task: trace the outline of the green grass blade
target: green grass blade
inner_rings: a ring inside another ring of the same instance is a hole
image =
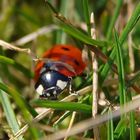
[[[107,140],[114,140],[114,136],[113,133],[114,135],[113,126],[113,119],[112,119],[108,121],[107,126]],[[108,114],[111,115],[112,114],[110,109],[109,108]]]
[[[130,32],[131,32],[134,27],[134,25],[138,22],[140,15],[140,2],[139,2],[136,7],[135,10],[134,10],[132,15],[130,19],[127,23],[124,29],[123,30],[122,34],[120,36],[119,41],[121,45],[122,45],[125,40]]]
[[[130,113],[130,139],[132,140],[136,140],[136,131],[135,118],[135,113],[136,112],[132,111]]]
[[[35,117],[35,116],[39,114],[27,103],[25,99],[21,97],[19,93],[15,90],[6,86],[2,83],[0,83],[0,89],[6,92],[3,93],[6,94],[6,93],[10,94],[15,101],[16,103],[19,107],[20,108],[24,118],[26,121],[26,122],[30,122],[32,118],[31,119],[31,115]],[[41,131],[39,131],[35,128],[34,127],[30,127],[30,134],[32,135],[33,139],[37,139],[36,140],[39,138],[40,132]]]
[[[55,127],[62,123],[62,121],[72,114],[73,113],[69,111],[67,112],[60,118],[59,119],[56,123],[54,123],[53,127]]]
[[[121,47],[120,45],[118,36],[116,31],[114,31],[115,39],[117,46],[116,44],[117,48],[117,62],[118,70],[119,84],[119,89],[120,103],[122,106],[125,102],[126,104],[126,97],[125,88],[126,90],[125,86],[125,82],[124,69],[123,59]]]
[[[133,111],[132,110],[129,114],[130,122],[129,123],[130,127],[129,125],[130,129],[130,139],[132,140],[136,140],[136,130],[135,117],[135,112]],[[129,90],[128,95],[128,101],[132,101],[132,95],[130,94],[132,94]]]
[[[7,93],[7,94],[11,95],[11,96],[15,101],[16,103],[20,108],[23,113],[26,120],[29,121],[30,120],[29,117],[30,119],[29,114],[28,112],[30,112],[31,115],[35,117],[38,113],[30,106],[24,98],[20,96],[20,93],[19,93],[15,90],[12,88],[11,88],[0,82],[0,89]]]
[[[91,106],[89,105],[79,103],[73,102],[60,102],[54,101],[42,100],[38,99],[38,100],[33,101],[33,104],[38,106],[41,107],[53,108],[59,110],[65,110],[74,111],[78,111],[86,113],[91,113]]]
[[[88,1],[89,0],[82,0],[83,2],[83,11],[86,23],[87,27],[87,30],[90,37],[91,35],[91,28],[90,21],[89,10],[88,6],[89,8]]]
[[[126,121],[128,120],[122,119],[121,119],[118,124],[116,128],[115,127],[114,136],[115,139],[119,139],[120,137],[123,133],[127,126]]]
[[[12,65],[12,66],[24,74],[25,76],[29,78],[33,78],[33,73],[29,70],[23,66],[12,59],[4,56],[0,55],[0,63],[8,65]]]
[[[14,85],[16,85],[16,80],[17,80],[9,71],[8,66],[10,66],[4,63],[0,63],[1,74],[6,75],[6,77],[9,81],[10,82]],[[4,56],[5,54],[2,48],[0,48],[0,57],[1,55]],[[17,83],[18,83],[18,82],[17,81]]]
[[[105,41],[101,41],[92,39],[87,35],[86,35],[82,32],[72,25],[71,24],[65,17],[59,14],[51,4],[51,2],[50,4],[47,0],[47,4],[55,14],[55,16],[59,21],[60,19],[60,24],[57,25],[60,26],[61,29],[75,38],[85,43],[86,44],[97,46],[104,47],[110,45],[108,44],[112,44]]]
[[[136,24],[138,22],[140,10],[140,2],[139,2],[136,7],[130,19],[127,23],[123,31],[122,32],[122,33],[119,38],[120,45],[122,46],[125,40],[132,29],[133,29],[135,23]],[[105,64],[103,69],[102,70],[100,76],[101,74],[101,83],[103,83],[103,82],[107,76],[109,71],[111,68],[111,67],[110,63],[112,64],[115,58],[116,54],[116,48],[114,44],[113,47],[113,48],[111,53],[109,57],[112,62],[106,63],[108,64]]]
[[[11,104],[7,94],[5,93],[1,90],[0,91],[0,99],[3,109],[4,110],[7,121],[12,130],[13,134],[14,134],[18,131],[19,131],[20,128],[16,118]],[[21,137],[17,138],[20,140],[23,140],[23,138]]]
[[[61,28],[62,29],[67,33],[79,40],[86,44],[97,46],[102,47],[106,47],[110,44],[108,42],[104,41],[96,40],[92,39],[87,35],[81,32],[81,31],[70,25],[64,24],[66,23],[62,23],[59,25]]]
[[[114,27],[116,21],[119,15],[119,13],[121,9],[123,2],[123,0],[117,0],[116,2],[117,4],[113,15],[111,19],[111,21],[108,27],[109,27],[107,33],[107,40],[110,40],[111,39],[112,31]]]
[[[62,30],[58,30],[56,34],[56,44],[65,44],[66,42],[66,32],[65,34]],[[69,1],[70,0],[63,0],[65,1],[60,1],[60,5],[61,3],[60,8],[60,13],[62,13],[66,18],[67,16],[69,9],[68,11],[69,7],[69,4],[70,6]]]
[[[99,82],[100,80],[100,85],[102,85],[104,81],[108,74],[109,70],[110,70],[115,58],[116,54],[116,49],[115,45],[113,45],[113,49],[109,57],[109,61],[106,63],[102,69],[101,68],[99,74],[100,72],[99,76],[100,74]]]

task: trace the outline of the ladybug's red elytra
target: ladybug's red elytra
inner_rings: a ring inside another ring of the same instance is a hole
[[[80,75],[84,70],[86,66],[86,65],[82,58],[82,53],[79,49],[72,45],[55,45],[54,47],[49,50],[46,51],[43,56],[44,60],[38,62],[35,68],[35,83],[36,81],[35,88],[36,90],[39,94],[41,98],[56,99],[57,99],[57,96],[65,89],[71,86],[71,79],[77,75]]]

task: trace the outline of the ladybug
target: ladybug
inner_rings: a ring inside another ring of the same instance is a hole
[[[40,97],[41,98],[45,98],[53,100],[56,100],[58,95],[64,91],[64,90],[69,88],[70,90],[71,85],[72,77],[82,74],[86,66],[86,64],[83,60],[82,57],[82,53],[79,49],[72,45],[55,45],[54,47],[49,50],[48,50],[43,54],[43,58],[38,62],[35,68],[35,76],[34,78],[36,83],[35,84],[35,88]]]

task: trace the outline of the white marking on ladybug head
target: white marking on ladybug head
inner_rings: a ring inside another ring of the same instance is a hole
[[[67,86],[67,82],[61,80],[57,80],[57,81],[56,85],[62,90]]]
[[[51,74],[50,73],[46,73],[45,77],[46,75],[46,79],[50,80],[51,78]]]
[[[47,97],[50,97],[50,93],[46,93]]]
[[[40,84],[36,89],[37,93],[40,95],[44,94],[43,93],[43,89],[44,90],[43,86]]]

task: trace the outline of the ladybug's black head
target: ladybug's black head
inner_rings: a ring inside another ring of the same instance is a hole
[[[41,98],[45,98],[53,100],[57,99],[57,97],[63,90],[69,86],[71,78],[68,77],[64,75],[59,73],[59,72],[52,70],[48,71],[46,71],[41,74],[36,84],[35,83],[35,88],[37,92],[40,96]]]

